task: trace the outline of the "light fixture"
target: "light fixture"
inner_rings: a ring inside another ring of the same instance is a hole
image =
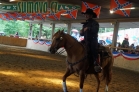
[[[113,14],[115,12],[112,10],[110,10],[110,13]]]
[[[62,16],[69,15],[67,13],[63,13],[61,14]]]
[[[112,22],[111,25],[114,25],[118,22]]]
[[[15,1],[17,0],[8,0],[11,2]]]
[[[1,2],[0,4],[2,4]]]
[[[123,8],[119,10],[126,10],[135,9],[135,7],[130,7],[132,8]]]
[[[67,25],[67,23],[64,23],[64,27],[68,26]]]
[[[118,10],[128,10],[135,9],[135,7],[130,7],[132,8],[122,8]],[[110,13],[113,14],[115,12],[112,10],[110,10]]]

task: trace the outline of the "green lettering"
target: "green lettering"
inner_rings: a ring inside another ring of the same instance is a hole
[[[43,7],[43,12],[46,13],[47,11],[47,7],[48,9],[47,4],[47,2],[44,2]]]
[[[25,13],[27,12],[27,7],[26,2],[22,2],[22,12]]]
[[[55,13],[57,10],[58,2],[52,2],[50,6],[51,8],[50,7],[51,11],[51,12]]]
[[[43,2],[39,2],[38,7],[39,13],[43,13]]]
[[[34,12],[37,13],[38,13],[38,9],[39,3],[37,2],[35,2],[34,7]]]
[[[27,2],[27,12],[29,13],[33,13],[33,2]]]
[[[17,4],[17,8],[18,12],[21,12],[21,2],[18,2]]]

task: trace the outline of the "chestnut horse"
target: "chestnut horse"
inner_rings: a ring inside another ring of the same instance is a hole
[[[55,33],[52,38],[52,43],[50,47],[50,52],[53,54],[55,54],[59,48],[64,47],[67,53],[67,57],[66,60],[67,64],[67,68],[66,72],[63,77],[63,90],[64,92],[68,92],[66,84],[66,81],[67,77],[74,73],[75,73],[79,74],[80,80],[80,85],[79,83],[80,91],[78,92],[83,92],[83,87],[84,79],[85,79],[87,74],[94,74],[96,78],[98,83],[97,87],[97,91],[96,92],[100,91],[99,90],[100,82],[100,78],[99,73],[96,73],[93,67],[91,68],[89,68],[89,62],[87,60],[86,54],[86,50],[83,45],[71,36],[70,35],[63,32],[63,31],[59,31]],[[102,54],[101,57],[103,58],[99,59],[101,60],[101,65],[103,69],[102,71],[103,79],[105,79],[106,83],[106,86],[105,91],[108,92],[108,86],[111,80],[112,70],[113,61],[113,57],[111,52],[109,48],[107,48],[106,51],[110,52],[110,55],[106,55],[108,56],[106,58],[105,55]],[[104,57],[102,57],[103,55]]]

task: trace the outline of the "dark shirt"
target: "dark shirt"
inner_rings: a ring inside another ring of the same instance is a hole
[[[123,48],[125,48],[129,46],[129,44],[128,40],[123,40],[122,45]]]
[[[98,22],[91,18],[89,19],[84,23],[83,28],[88,27],[88,28],[85,32],[81,33],[81,36],[84,36],[85,41],[90,41],[97,40],[99,28],[99,26]]]

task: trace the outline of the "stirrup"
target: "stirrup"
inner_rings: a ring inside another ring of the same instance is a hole
[[[100,72],[102,71],[102,67],[99,65],[95,66],[94,67],[95,72],[101,73]]]

